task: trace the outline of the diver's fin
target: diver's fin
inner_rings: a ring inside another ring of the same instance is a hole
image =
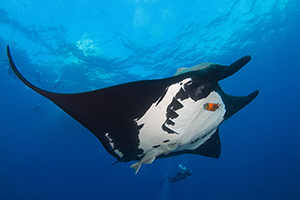
[[[160,186],[162,186],[167,180],[168,179],[165,180],[160,182]]]
[[[135,169],[135,176],[137,174],[141,166],[141,164],[142,163],[139,162],[135,163],[129,167]]]

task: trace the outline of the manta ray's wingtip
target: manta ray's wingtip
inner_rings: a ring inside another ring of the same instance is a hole
[[[44,90],[40,88],[39,88],[28,81],[20,72],[17,68],[14,62],[11,54],[9,45],[8,44],[6,48],[7,54],[7,55],[10,66],[12,70],[19,79],[26,85],[30,88],[42,95],[48,98],[50,96],[48,95],[50,92]]]

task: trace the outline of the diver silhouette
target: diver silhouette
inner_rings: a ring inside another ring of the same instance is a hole
[[[40,104],[38,103],[30,109],[32,109],[32,110],[39,114],[45,114],[45,111],[41,109]]]
[[[190,171],[187,167],[185,167],[180,164],[179,167],[180,167],[180,171],[178,172],[176,176],[172,177],[167,176],[169,177],[166,178],[168,179],[160,183],[162,184],[167,181],[172,182],[170,183],[174,183],[187,178],[187,177],[192,175],[191,169]]]
[[[43,81],[44,79],[42,77],[42,72],[38,70],[36,70],[32,75],[32,76],[36,81],[36,82],[44,88],[50,89],[54,89],[61,86],[62,84],[62,80],[61,82],[60,78],[56,79],[52,85],[51,81],[45,80],[47,81]]]

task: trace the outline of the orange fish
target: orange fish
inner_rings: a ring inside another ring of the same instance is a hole
[[[203,106],[205,110],[211,111],[215,111],[222,105],[218,103],[217,104],[213,103],[205,103],[207,104],[203,104],[205,105]]]

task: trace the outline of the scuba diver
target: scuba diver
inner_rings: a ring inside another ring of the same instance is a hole
[[[35,79],[37,83],[43,87],[43,88],[52,89],[59,87],[62,85],[62,80],[61,82],[60,78],[56,79],[57,80],[53,82],[55,83],[51,86],[49,85],[52,84],[47,81],[49,80],[43,81],[42,74],[42,72],[38,70],[36,70],[32,75]]]
[[[179,166],[180,170],[177,174],[176,176],[172,177],[167,177],[167,180],[166,180],[160,183],[162,184],[166,181],[168,181],[172,183],[174,183],[187,178],[187,177],[192,175],[191,169],[190,171],[187,167],[185,167],[180,164]]]
[[[39,114],[45,114],[45,111],[42,110],[39,103],[38,103],[30,109],[32,109],[32,110]]]

